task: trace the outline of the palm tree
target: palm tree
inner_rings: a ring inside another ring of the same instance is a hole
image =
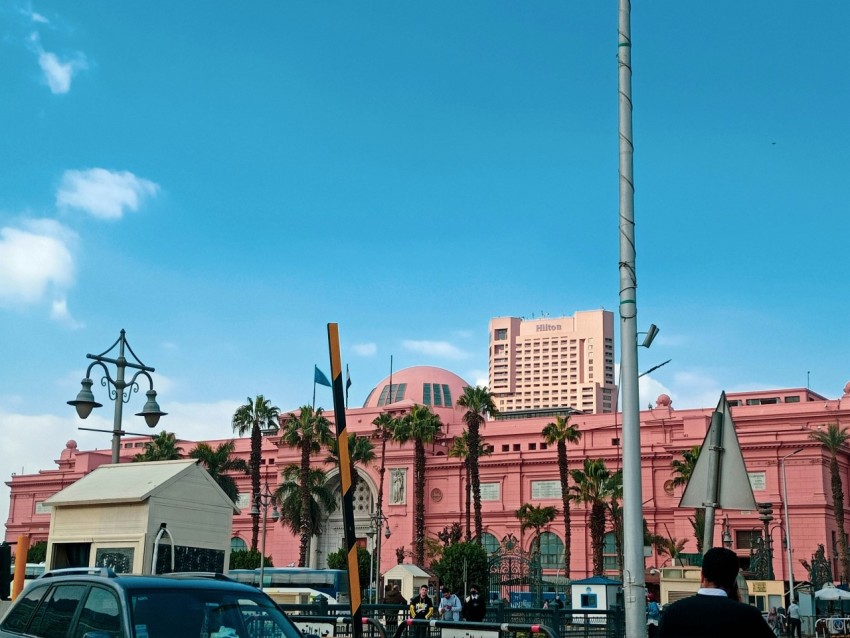
[[[300,519],[301,523],[299,557],[299,566],[305,568],[310,540],[313,534],[308,524],[311,497],[310,488],[310,456],[319,453],[322,447],[328,445],[331,439],[330,422],[324,417],[322,408],[314,408],[310,406],[302,406],[297,414],[291,413],[284,423],[281,440],[291,447],[300,449],[301,455],[299,483],[301,487],[301,508]]]
[[[466,485],[465,491],[466,541],[470,541],[472,537],[471,530],[471,513],[472,509],[471,504],[470,469],[468,449],[470,448],[468,443],[469,439],[468,431],[464,430],[461,436],[453,438],[452,443],[447,454],[450,457],[463,459],[464,467],[465,471]],[[479,438],[479,457],[491,455],[493,450],[486,445],[483,438]]]
[[[683,552],[686,542],[685,540],[680,540],[673,537],[668,537],[659,536],[655,538],[655,543],[657,551],[662,555],[668,555],[671,559],[673,567],[676,565],[676,560]]]
[[[377,501],[376,516],[382,514],[384,480],[386,460],[386,449],[387,441],[393,438],[393,433],[399,421],[397,418],[393,417],[387,412],[383,412],[372,421],[381,440],[381,451],[379,475],[379,483]]]
[[[611,474],[608,480],[605,491],[608,496],[607,507],[611,517],[614,535],[618,569],[622,581],[623,555],[623,511],[619,504],[623,496],[623,478],[622,469],[618,469],[617,471]]]
[[[376,458],[373,445],[369,438],[352,434],[348,434],[348,441],[349,455],[351,470],[351,486],[352,494],[355,493],[356,488],[360,479],[360,474],[356,467],[357,463],[363,466],[369,466]],[[327,446],[329,453],[325,460],[329,463],[340,469],[340,462],[338,446],[338,439],[331,437]]]
[[[282,475],[283,481],[273,492],[273,498],[280,506],[281,522],[289,528],[293,534],[298,535],[302,533],[301,478],[301,470],[298,465],[292,464],[285,468]],[[307,485],[310,497],[306,526],[311,535],[321,535],[322,510],[331,513],[337,508],[337,501],[334,493],[326,485],[325,471],[315,468],[311,468],[308,474]]]
[[[848,546],[844,522],[844,491],[837,459],[837,454],[850,437],[847,427],[842,428],[836,423],[830,423],[825,430],[814,431],[810,434],[810,438],[822,444],[830,454],[830,473],[834,515],[838,534],[838,555],[841,568],[841,583],[850,583],[850,566],[848,562]]]
[[[221,444],[214,449],[208,444],[203,442],[198,444],[188,455],[192,458],[197,459],[206,469],[211,476],[233,502],[237,501],[239,494],[238,488],[233,478],[228,473],[236,472],[247,475],[250,471],[248,463],[243,459],[232,456],[236,443],[232,440]]]
[[[540,551],[540,538],[542,528],[549,524],[556,518],[558,511],[556,507],[552,506],[535,506],[525,502],[515,513],[516,518],[520,521],[522,533],[530,529],[535,529],[535,536],[533,544],[535,554],[539,555]]]
[[[567,443],[576,444],[580,440],[581,434],[578,427],[570,424],[569,417],[557,416],[555,421],[546,425],[543,430],[542,434],[547,445],[556,444],[562,503],[562,508],[565,530],[564,561],[565,578],[570,579],[571,561],[571,535],[570,502],[568,482],[569,476],[567,449]]]
[[[593,574],[602,575],[604,570],[603,557],[606,511],[606,504],[609,498],[609,494],[611,474],[601,459],[585,459],[583,463],[583,470],[571,470],[570,474],[575,485],[570,486],[571,501],[591,506],[589,529],[591,539]]]
[[[253,495],[258,495],[260,491],[260,468],[262,441],[262,429],[277,429],[279,425],[279,408],[273,405],[261,395],[257,395],[253,401],[248,397],[247,402],[236,410],[232,418],[232,429],[240,436],[244,436],[246,432],[250,432],[251,440],[251,449],[249,459],[249,466],[251,477],[251,489]],[[256,550],[259,536],[259,514],[252,514],[252,533],[250,549]]]
[[[481,509],[479,462],[480,430],[485,423],[486,415],[495,416],[498,412],[492,395],[486,387],[477,386],[473,387],[466,386],[463,390],[463,394],[457,399],[457,405],[467,409],[462,418],[468,429],[468,440],[470,477],[474,510],[475,538],[476,542],[482,543],[483,527]]]
[[[671,483],[672,487],[686,486],[691,477],[701,451],[701,446],[693,446],[688,450],[682,451],[682,460],[676,459],[672,460],[671,464],[673,472],[673,477]],[[705,510],[702,508],[696,508],[694,517],[689,519],[695,535],[697,552],[702,555],[703,543],[703,531],[705,527]]]
[[[132,462],[148,462],[153,461],[176,460],[182,458],[182,448],[177,445],[177,440],[175,434],[163,430],[149,441],[145,443],[145,451],[134,456]]]
[[[432,412],[428,406],[414,405],[408,414],[402,418],[394,433],[394,439],[401,444],[413,440],[414,447],[414,560],[417,565],[424,565],[425,555],[425,501],[424,496],[425,474],[425,444],[433,442],[440,432],[442,424],[438,416]]]

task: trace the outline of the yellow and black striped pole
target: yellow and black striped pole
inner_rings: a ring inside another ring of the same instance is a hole
[[[352,638],[362,638],[362,618],[360,582],[353,508],[352,472],[345,417],[345,401],[339,341],[338,324],[328,323],[328,334],[335,423],[338,442],[342,496],[344,532],[346,546],[352,623]]]

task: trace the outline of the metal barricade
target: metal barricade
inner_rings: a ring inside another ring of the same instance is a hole
[[[290,620],[294,622],[306,637],[327,638],[334,637],[347,638],[353,635],[351,628],[352,618],[348,616],[322,616],[302,614],[289,615]],[[362,617],[363,627],[362,638],[388,638],[383,625],[374,618]]]

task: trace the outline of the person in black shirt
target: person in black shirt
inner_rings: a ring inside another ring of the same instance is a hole
[[[434,605],[432,600],[428,595],[428,587],[425,585],[421,585],[419,594],[410,600],[410,617],[417,620],[423,620],[430,619],[434,612]],[[414,626],[415,632],[414,631],[415,638],[425,638],[427,634],[427,626]]]
[[[715,638],[719,636],[746,636],[750,638],[771,638],[773,632],[756,607],[739,602],[736,580],[739,569],[738,556],[728,548],[716,547],[707,551],[703,557],[701,587],[696,595],[681,599],[665,607],[662,613],[657,638]]]
[[[475,586],[470,587],[470,596],[464,601],[462,611],[464,620],[474,622],[482,622],[486,614],[486,601],[479,594],[479,589]]]

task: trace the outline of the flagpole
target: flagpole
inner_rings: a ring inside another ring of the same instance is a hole
[[[314,375],[313,392],[312,407],[314,413],[315,411],[316,389],[316,366],[314,363]]]
[[[392,388],[393,366],[393,355],[391,355],[390,360],[390,365],[389,388],[389,392],[387,400],[385,404],[386,405],[392,404],[392,398],[393,392]]]

